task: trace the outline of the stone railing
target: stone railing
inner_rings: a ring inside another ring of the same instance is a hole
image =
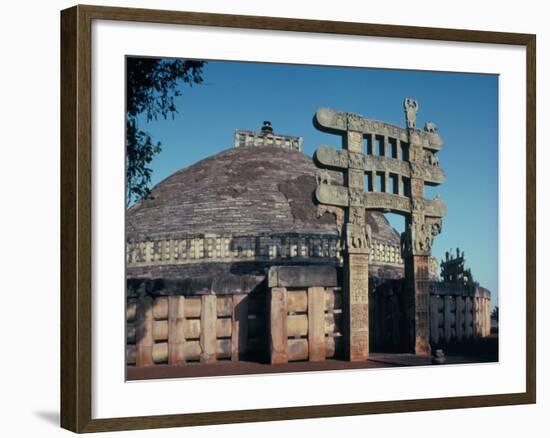
[[[192,362],[212,363],[221,360],[238,360],[247,348],[249,320],[251,314],[248,308],[249,296],[240,294],[222,296],[210,295],[187,297],[179,295],[163,296],[152,296],[147,294],[127,299],[127,338],[126,361],[127,365],[144,367],[162,364],[180,365]]]
[[[182,365],[200,362],[207,363],[269,358],[274,363],[305,360],[316,361],[341,356],[343,323],[342,292],[338,284],[337,268],[324,266],[310,267],[293,266],[271,268],[268,275],[267,289],[262,289],[260,293],[215,295],[209,294],[186,296],[179,293],[160,295],[143,290],[138,293],[135,289],[127,298],[126,362],[132,369],[162,365]],[[284,306],[278,314],[273,297],[282,299]],[[307,288],[308,283],[325,285]]]
[[[157,291],[132,287],[127,298],[127,365],[138,368],[164,364],[179,365],[195,362],[233,361],[253,357],[264,357],[274,363],[283,363],[302,360],[315,361],[343,357],[344,310],[339,267],[317,266],[276,266],[269,269],[266,285],[254,293],[183,295],[181,290]],[[490,335],[490,291],[478,286],[447,282],[429,282],[430,343],[435,347],[479,339]],[[406,326],[401,318],[403,311],[406,283],[402,280],[392,280],[371,288],[369,296],[369,317],[373,350],[402,351],[406,343]]]
[[[455,282],[430,281],[428,286],[430,295],[429,308],[430,340],[432,347],[447,346],[458,343],[479,339],[490,335],[490,313],[491,295],[487,289],[473,284],[466,285]],[[403,310],[407,306],[406,295],[406,282],[402,279],[385,282],[372,288],[369,295],[369,302],[372,321],[372,337],[371,342],[375,350],[386,351],[402,351],[406,343],[407,331],[405,323],[401,318]]]
[[[401,250],[399,245],[393,245],[378,241],[374,240],[371,247],[369,261],[372,263],[385,263],[392,264],[403,265],[403,260],[401,257]]]
[[[269,315],[268,319],[269,357],[271,364],[277,364],[303,360],[314,361],[323,361],[329,358],[341,357],[343,348],[343,303],[342,291],[338,284],[337,268],[289,266],[291,267],[271,267],[268,276],[268,301]]]
[[[234,138],[234,147],[248,147],[269,146],[273,146],[296,151],[301,152],[303,148],[303,137],[282,135],[270,133],[240,130],[236,130]]]
[[[169,239],[138,241],[128,241],[126,247],[127,267],[134,267],[156,265],[173,265],[206,262],[265,261],[273,261],[289,259],[313,259],[317,262],[330,261],[337,263],[341,261],[341,246],[339,237],[316,234],[288,234],[242,235],[212,235],[206,234],[187,236],[177,239]],[[371,262],[400,265],[404,264],[400,254],[401,247],[374,240],[371,252]]]
[[[471,339],[489,336],[491,327],[490,314],[490,306],[491,296],[489,291],[483,287],[450,282],[435,282],[430,285],[430,336],[432,345],[448,344],[454,342],[459,342]]]

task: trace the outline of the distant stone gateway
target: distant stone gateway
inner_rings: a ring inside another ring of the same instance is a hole
[[[417,100],[405,98],[406,129],[350,113],[321,108],[314,114],[315,128],[342,137],[342,148],[318,146],[313,158],[304,153],[302,137],[276,134],[270,122],[265,120],[260,132],[236,130],[233,147],[178,171],[153,188],[150,196],[126,210],[127,331],[126,362],[129,370],[221,362],[233,367],[241,361],[277,364],[292,362],[368,361],[371,351],[431,357],[432,353],[490,335],[490,292],[474,281],[462,252],[441,262],[442,277],[440,281],[438,261],[431,254],[434,237],[441,233],[446,207],[441,198],[425,199],[424,185],[437,186],[446,180],[437,155],[444,143],[434,122],[427,122],[423,129],[416,129]],[[391,227],[384,214],[390,212],[403,216],[405,227],[401,234]]]

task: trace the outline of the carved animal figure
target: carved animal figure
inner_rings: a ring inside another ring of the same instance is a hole
[[[364,225],[359,228],[358,233],[352,232],[350,241],[352,248],[359,249],[365,249],[370,247],[371,243],[371,235],[370,226]]]
[[[437,133],[437,127],[435,123],[433,122],[426,122],[424,127],[424,131],[431,133]]]
[[[439,166],[439,161],[437,157],[433,152],[425,151],[425,156],[424,163],[430,165],[437,167]]]

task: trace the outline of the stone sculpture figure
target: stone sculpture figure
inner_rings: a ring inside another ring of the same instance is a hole
[[[410,98],[406,98],[404,101],[404,110],[405,108],[407,127],[411,129],[416,128],[416,114],[419,108],[418,102],[414,99]]]
[[[362,190],[354,189],[350,189],[349,191],[350,199],[350,203],[353,205],[361,205],[363,200],[363,192]]]
[[[364,214],[362,218],[362,214],[360,209],[359,209],[353,209],[352,214],[351,212],[350,222],[354,224],[361,224],[364,220]]]
[[[425,164],[431,165],[432,166],[439,167],[439,161],[437,157],[433,152],[429,151],[425,151],[425,161],[424,159]]]
[[[414,232],[414,242],[415,248],[417,253],[427,253],[431,250],[432,238],[431,231],[429,231],[425,223],[415,223],[413,228]]]

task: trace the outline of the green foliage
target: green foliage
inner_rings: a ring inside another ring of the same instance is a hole
[[[491,314],[491,318],[497,322],[498,322],[499,318],[499,307],[497,306],[492,310]]]
[[[148,196],[152,170],[149,166],[154,156],[160,152],[162,146],[160,141],[155,142],[149,133],[141,128],[139,124],[140,120],[150,121],[156,120],[160,117],[166,119],[170,116],[174,118],[177,111],[175,104],[175,98],[181,95],[181,84],[199,84],[203,82],[202,69],[206,62],[174,59],[140,58],[127,57],[126,134],[126,201],[128,207],[135,201]]]

